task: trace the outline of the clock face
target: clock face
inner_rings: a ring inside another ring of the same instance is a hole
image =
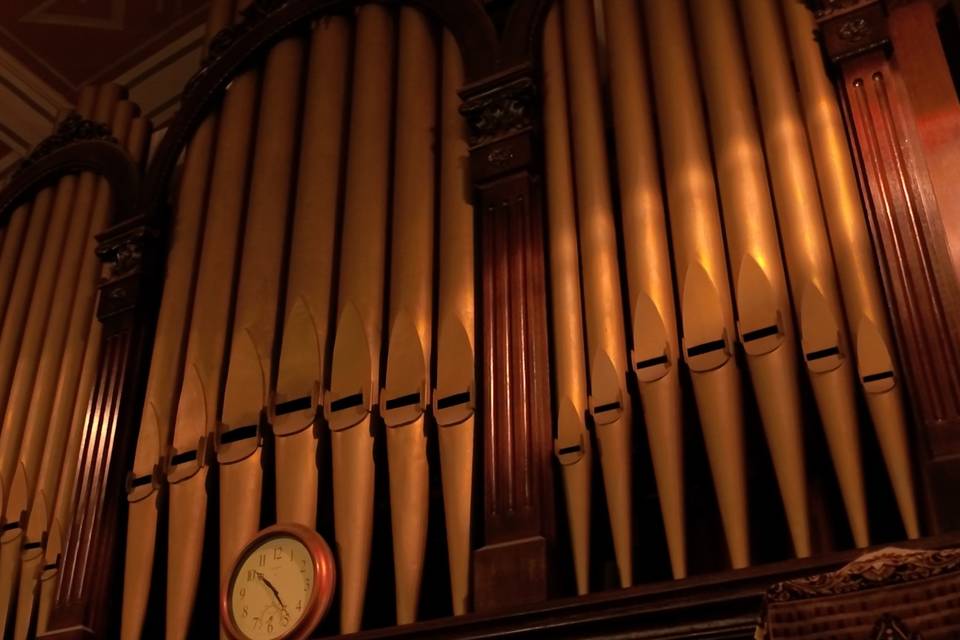
[[[279,535],[266,539],[249,551],[235,571],[227,596],[229,604],[230,613],[237,630],[250,640],[271,640],[283,637],[295,629],[307,611],[314,587],[314,561],[307,547],[297,538],[287,535]]]

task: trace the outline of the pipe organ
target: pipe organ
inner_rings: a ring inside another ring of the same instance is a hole
[[[882,215],[890,199],[864,156],[862,115],[844,88],[830,74],[859,72],[850,52],[833,55],[833,23],[860,9],[788,0],[589,0],[360,2],[212,0],[202,68],[184,89],[182,108],[148,160],[151,124],[116,84],[86,87],[56,130],[0,193],[0,637],[233,638],[228,587],[258,532],[279,522],[318,532],[332,548],[336,578],[334,606],[316,629],[288,629],[290,603],[256,570],[276,617],[255,621],[265,637],[448,637],[556,632],[569,638],[650,626],[683,638],[671,614],[712,625],[726,602],[752,624],[743,593],[876,544],[945,545],[954,541],[942,487],[953,477],[951,439],[926,433],[954,423],[926,405],[908,327],[896,260],[922,265],[942,307],[953,310],[953,273],[926,244],[940,241],[906,209]],[[906,215],[917,236],[890,245],[885,226]],[[910,102],[902,99],[889,126],[910,129]],[[946,313],[923,326],[953,327]],[[895,55],[879,40],[871,55]]]

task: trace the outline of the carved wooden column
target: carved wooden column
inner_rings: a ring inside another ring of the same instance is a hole
[[[463,109],[471,134],[471,162],[478,226],[480,317],[478,359],[481,364],[483,468],[483,545],[474,555],[474,607],[478,612],[548,598],[548,555],[553,532],[553,483],[551,471],[551,415],[543,218],[539,159],[535,152],[534,133],[540,105],[529,68],[463,89]]]
[[[877,254],[902,362],[917,419],[916,457],[925,488],[930,525],[935,532],[960,528],[960,503],[956,499],[956,488],[960,483],[960,292],[956,283],[960,267],[960,150],[955,143],[960,132],[960,108],[938,37],[933,6],[926,1],[820,0],[817,17],[827,55],[835,64],[841,96],[846,105],[848,132],[858,166],[867,217]]]
[[[135,427],[142,402],[160,286],[157,277],[160,252],[158,230],[145,218],[123,218],[129,211],[119,211],[119,220],[98,238],[97,254],[109,266],[107,278],[101,286],[97,317],[103,324],[100,364],[83,431],[76,485],[72,499],[75,506],[67,544],[60,560],[60,581],[48,631],[40,637],[66,640],[113,637],[119,625],[118,604],[123,554],[115,551],[125,537],[124,530],[126,501],[120,499],[138,435]]]

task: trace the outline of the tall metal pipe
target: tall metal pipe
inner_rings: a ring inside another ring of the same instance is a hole
[[[300,37],[292,37],[275,44],[267,55],[263,73],[263,82],[249,197],[233,318],[221,417],[218,424],[217,456],[220,478],[220,584],[224,585],[242,548],[259,530],[262,490],[262,454],[260,429],[270,400],[278,310],[281,304],[281,287],[288,220],[291,207],[291,190],[301,98],[300,91],[305,43]]]
[[[50,519],[53,514],[55,494],[70,429],[69,421],[75,405],[85,350],[94,313],[94,303],[102,266],[95,254],[96,235],[107,227],[112,210],[110,188],[105,178],[99,178],[93,212],[86,238],[82,264],[77,281],[77,291],[70,317],[69,332],[52,402],[49,417],[49,425],[43,445],[42,458],[31,501],[24,541],[20,587],[14,639],[27,640],[34,602],[31,598],[43,564],[44,542],[49,536]],[[125,144],[135,162],[141,162],[146,152],[151,126],[147,118],[133,118],[137,108],[131,103],[122,101],[116,108],[112,129],[121,144]],[[36,420],[34,404],[29,421]]]
[[[474,376],[475,308],[473,209],[471,202],[467,141],[458,92],[464,84],[463,64],[456,38],[448,31],[443,31],[440,113],[441,140],[438,281],[438,323],[436,353],[436,387],[433,391],[432,411],[437,424],[452,602],[454,615],[466,614],[469,598],[471,551],[471,519],[473,475],[475,389]]]
[[[341,631],[346,634],[360,629],[369,564],[373,514],[374,477],[372,408],[376,404],[380,377],[380,353],[389,194],[394,35],[393,17],[386,7],[370,4],[358,9],[355,44],[355,58],[339,277],[338,319],[332,357],[330,387],[325,399],[325,414],[331,430],[335,533],[341,579]]]
[[[625,384],[628,370],[615,227],[609,185],[610,178],[605,147],[596,48],[593,7],[589,0],[567,0],[563,5],[564,32],[567,53],[574,175],[576,188],[590,377],[590,409],[593,416],[621,587],[632,585],[632,467],[631,462],[632,412]]]
[[[160,476],[164,467],[181,384],[188,326],[191,314],[205,213],[205,204],[218,119],[216,114],[210,114],[199,125],[187,147],[174,217],[170,231],[163,296],[158,316],[137,445],[128,485],[127,549],[125,554],[121,630],[121,638],[132,639],[141,637],[150,591],[156,540],[159,499],[162,491]],[[233,18],[234,6],[233,0],[217,0],[211,4],[206,25],[207,43]]]
[[[631,367],[637,377],[674,578],[683,578],[687,574],[684,519],[683,440],[678,336],[673,282],[650,92],[639,5],[613,0],[604,4],[612,110],[616,145],[626,272],[632,323]]]
[[[786,277],[781,259],[778,234],[768,182],[762,144],[755,118],[747,69],[734,7],[729,0],[695,0],[691,5],[699,53],[701,76],[705,91],[734,286],[740,340],[744,348],[796,555],[801,558],[811,555],[811,538],[804,451],[803,422],[797,366],[797,354]]]
[[[749,547],[741,381],[734,357],[735,327],[715,185],[703,117],[695,63],[687,26],[688,20],[685,3],[647,0],[643,3],[647,35],[650,41],[658,120],[664,161],[677,279],[680,284],[680,296],[684,354],[692,376],[695,396],[732,563],[735,568],[749,565]]]
[[[26,236],[32,203],[25,203],[13,211],[4,230],[2,244],[0,248],[0,323],[4,317]]]
[[[397,624],[408,624],[416,619],[425,552],[429,502],[429,478],[425,416],[431,387],[432,307],[434,259],[433,250],[434,239],[437,108],[437,49],[429,19],[416,8],[404,7],[399,11],[397,93],[389,306],[388,311],[389,334],[383,388],[380,395],[380,412],[387,428],[386,432],[395,572]]]
[[[319,21],[313,29],[309,54],[296,203],[293,221],[282,342],[278,364],[278,376],[270,416],[275,438],[276,492],[277,517],[279,522],[296,522],[312,528],[316,526],[319,474],[317,453],[322,391],[326,382],[337,223],[343,171],[343,129],[346,123],[346,105],[350,66],[351,23],[346,16],[330,16]]]
[[[846,136],[834,89],[827,77],[819,47],[814,37],[815,26],[812,13],[800,3],[784,0],[782,5],[795,69],[799,83],[801,101],[845,308],[848,328],[855,344],[858,373],[891,479],[900,512],[908,537],[919,537],[919,524],[909,456],[909,447],[903,402],[882,292]]]
[[[188,637],[203,554],[208,477],[217,429],[217,414],[235,283],[235,266],[241,235],[248,180],[249,157],[258,102],[259,70],[252,69],[234,78],[227,90],[221,107],[216,145],[208,190],[207,211],[181,388],[166,471],[169,488],[169,520],[165,635],[170,640],[180,640]],[[249,4],[249,0],[237,2],[238,12]]]
[[[546,179],[550,260],[551,320],[554,342],[554,373],[557,413],[555,452],[562,469],[568,522],[578,595],[583,595],[589,591],[589,571],[591,483],[592,451],[585,420],[588,407],[580,270],[570,133],[560,7],[556,4],[547,17],[543,33],[544,114]]]
[[[869,543],[856,412],[850,347],[843,321],[843,312],[813,167],[775,3],[747,0],[740,4],[750,64],[755,82],[768,163],[799,326],[802,349],[847,509],[847,513],[856,544],[862,546]]]

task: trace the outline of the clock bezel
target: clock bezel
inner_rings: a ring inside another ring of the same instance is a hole
[[[333,554],[326,542],[317,532],[303,525],[292,523],[281,523],[263,529],[249,542],[245,545],[234,564],[221,589],[220,615],[222,624],[230,636],[236,640],[252,640],[239,629],[230,606],[232,589],[241,567],[250,555],[275,538],[284,537],[294,538],[306,548],[313,562],[313,587],[304,608],[304,613],[298,622],[284,634],[277,636],[274,640],[306,640],[318,625],[329,608],[333,598],[336,582],[336,571]]]

